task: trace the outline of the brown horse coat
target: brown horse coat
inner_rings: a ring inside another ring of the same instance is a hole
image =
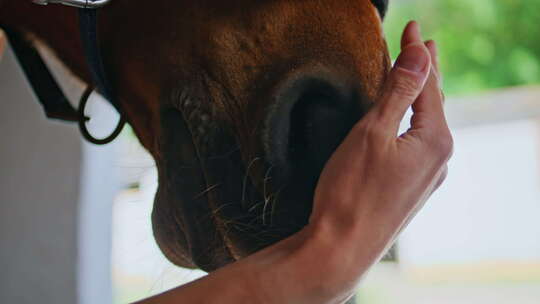
[[[156,239],[164,253],[173,263],[211,271],[292,234],[306,224],[310,213],[313,190],[324,163],[355,122],[366,112],[379,93],[390,64],[381,26],[381,16],[386,8],[386,1],[352,0],[237,0],[227,1],[205,0],[113,0],[111,4],[100,10],[99,35],[107,75],[123,113],[142,143],[154,157],[159,170],[159,187],[152,217]],[[82,52],[76,9],[51,5],[43,7],[19,0],[0,0],[0,23],[28,34],[47,45],[76,76],[88,84],[92,82]]]

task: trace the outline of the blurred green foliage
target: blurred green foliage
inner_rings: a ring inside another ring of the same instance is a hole
[[[540,0],[391,0],[389,13],[385,21],[385,30],[393,59],[399,52],[399,43],[402,30],[409,20],[417,20],[421,25],[424,38],[437,40],[440,51],[440,60],[445,82],[445,93],[453,95],[461,95],[496,88],[540,83]]]

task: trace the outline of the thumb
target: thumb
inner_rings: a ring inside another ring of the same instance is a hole
[[[431,58],[428,50],[423,43],[412,43],[403,49],[388,77],[384,86],[382,94],[375,106],[375,110],[379,112],[378,118],[391,125],[396,128],[396,132],[403,117],[406,111],[414,102],[418,97],[422,91],[428,77],[431,66]]]

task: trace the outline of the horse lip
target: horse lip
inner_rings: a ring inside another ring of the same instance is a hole
[[[162,158],[158,163],[161,181],[159,187],[160,196],[156,201],[152,216],[155,229],[156,239],[161,240],[162,245],[169,246],[179,239],[169,239],[170,235],[160,233],[159,221],[166,217],[167,225],[174,224],[176,233],[181,233],[185,243],[182,247],[186,248],[188,254],[197,266],[207,271],[213,270],[217,267],[229,263],[234,260],[230,252],[224,252],[218,255],[214,254],[208,250],[208,243],[216,244],[216,248],[227,248],[224,239],[215,236],[215,224],[209,214],[212,214],[210,198],[208,195],[200,195],[209,187],[204,165],[197,150],[197,145],[194,141],[193,135],[181,112],[175,109],[162,110]]]

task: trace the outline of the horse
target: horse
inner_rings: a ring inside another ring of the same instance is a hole
[[[387,0],[230,0],[169,1],[163,0],[114,0],[99,10],[98,35],[104,70],[121,114],[131,126],[141,143],[154,158],[158,169],[159,184],[151,217],[155,239],[165,256],[177,266],[202,269],[210,272],[240,259],[289,236],[308,224],[314,190],[325,162],[352,128],[370,108],[379,95],[391,65],[381,24],[387,7]],[[0,23],[29,38],[33,43],[44,45],[78,78],[89,85],[94,81],[86,63],[79,31],[77,11],[69,7],[56,5],[40,6],[22,0],[0,0]]]

